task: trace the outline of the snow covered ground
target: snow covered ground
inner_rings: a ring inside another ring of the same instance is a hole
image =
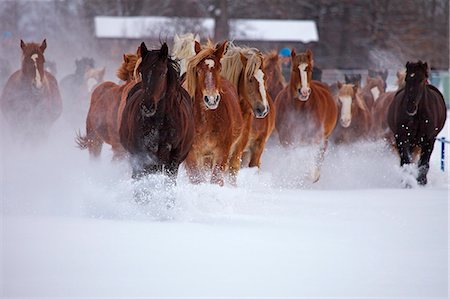
[[[176,188],[165,188],[157,176],[136,184],[130,180],[130,172],[126,163],[111,163],[109,146],[105,146],[101,161],[91,162],[87,152],[78,150],[74,142],[75,132],[67,129],[62,121],[53,129],[49,141],[37,147],[13,145],[3,131],[1,147],[1,260],[0,294],[5,297],[212,297],[389,297],[448,298],[448,172],[442,173],[439,169],[440,144],[435,147],[427,187],[402,188],[402,180],[411,180],[399,167],[397,158],[381,143],[370,142],[330,149],[326,156],[320,181],[312,186],[304,177],[310,158],[310,149],[286,150],[271,144],[264,153],[262,169],[258,172],[250,169],[241,170],[237,188],[206,185],[190,186],[182,170]],[[146,193],[151,201],[148,205],[139,205],[134,200],[134,192]],[[175,200],[175,206],[168,210],[167,201]],[[450,136],[447,127],[440,134]]]

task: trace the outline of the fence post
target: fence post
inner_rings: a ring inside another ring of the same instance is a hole
[[[441,170],[444,171],[445,171],[445,148],[446,138],[444,137],[442,137],[440,141],[441,141]]]

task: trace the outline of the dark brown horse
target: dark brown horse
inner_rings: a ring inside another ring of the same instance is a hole
[[[264,56],[264,72],[266,76],[267,90],[272,100],[275,100],[280,91],[286,86],[286,83],[282,73],[281,66],[281,62],[279,59],[278,53],[276,51],[269,53]]]
[[[222,76],[230,81],[237,90],[239,95],[241,112],[243,117],[244,123],[242,135],[243,141],[242,145],[244,153],[241,166],[260,167],[260,159],[266,143],[274,128],[275,122],[275,109],[271,97],[267,94],[264,70],[263,56],[261,52],[255,48],[239,47],[233,45],[228,47],[227,52],[221,60],[222,66]]]
[[[199,43],[195,42],[196,55],[189,60],[186,75],[185,85],[193,101],[194,107],[195,128],[196,132],[193,145],[185,162],[190,181],[197,184],[206,180],[205,174],[212,171],[211,182],[220,185],[224,185],[224,173],[228,171],[233,183],[240,168],[240,163],[242,156],[242,143],[243,121],[236,89],[229,81],[220,75],[221,67],[221,60],[227,45],[226,41],[215,46],[210,42],[202,48]]]
[[[311,179],[315,182],[320,178],[320,168],[323,161],[328,142],[328,138],[332,132],[336,125],[338,111],[337,110],[337,105],[330,92],[327,86],[320,82],[311,80],[312,75],[313,61],[312,53],[309,49],[304,53],[297,55],[293,49],[291,53],[292,64],[290,84],[281,91],[275,102],[277,114],[276,117],[276,127],[279,134],[280,141],[283,146],[303,144],[318,144],[320,148],[315,160],[315,164],[311,174]]]
[[[118,78],[125,82],[120,85],[109,81],[102,83],[95,88],[91,96],[90,106],[86,121],[86,135],[82,136],[78,135],[77,142],[81,149],[88,149],[92,157],[99,157],[104,142],[111,145],[114,154],[113,159],[119,159],[123,157],[125,152],[120,142],[118,117],[119,105],[121,101],[123,93],[127,86],[135,82],[134,71],[138,56],[134,54],[124,54],[123,58],[123,62],[117,73]]]
[[[336,143],[345,143],[354,142],[368,137],[370,131],[372,119],[371,114],[362,98],[357,86],[353,84],[342,84],[338,81],[338,87],[339,89],[337,98],[340,114],[340,120],[336,126],[331,136],[331,140]]]
[[[46,134],[51,125],[58,119],[62,111],[62,103],[57,82],[54,76],[44,70],[44,62],[45,64],[44,52],[47,46],[45,39],[41,44],[31,43],[26,43],[21,40],[22,56],[22,68],[11,75],[6,84],[3,91],[0,103],[0,108],[3,113],[8,124],[20,134],[26,134],[31,138],[40,134]]]
[[[416,63],[406,63],[406,86],[397,92],[388,112],[388,123],[390,128],[394,134],[397,149],[399,153],[401,166],[412,163],[414,160],[413,154],[420,151],[420,157],[418,165],[419,169],[417,180],[420,185],[425,185],[427,182],[427,175],[429,168],[429,162],[435,143],[435,138],[445,125],[447,111],[444,98],[437,88],[427,83],[428,79],[428,65],[420,61]]]
[[[191,148],[194,136],[194,122],[191,99],[180,83],[178,64],[170,58],[167,45],[164,43],[159,50],[147,50],[145,43],[141,43],[140,50],[142,60],[138,68],[138,72],[143,80],[134,87],[134,92],[130,92],[122,117],[119,133],[122,145],[130,154],[134,178],[147,174],[162,172],[168,175],[172,180],[176,179],[179,166],[185,159]]]

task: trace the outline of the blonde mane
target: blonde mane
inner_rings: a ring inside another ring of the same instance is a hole
[[[117,76],[120,80],[128,82],[136,78],[136,67],[138,59],[138,56],[135,54],[124,54],[126,58],[128,61],[124,60],[119,68],[116,73]]]
[[[245,47],[243,48],[231,44],[228,49],[226,53],[223,57],[221,61],[222,67],[221,75],[227,79],[237,88],[238,88],[240,74],[241,74],[243,70],[243,66],[240,58],[240,54],[243,54],[247,60],[246,67],[244,71],[247,78],[249,78],[253,76],[256,70],[262,68],[263,59],[263,55],[258,49]]]
[[[185,84],[184,84],[186,89],[191,97],[195,97],[195,94],[197,82],[197,75],[196,68],[198,64],[209,56],[214,55],[216,49],[214,44],[209,40],[206,45],[202,47],[202,50],[194,56],[189,59],[187,65]]]
[[[174,38],[174,44],[172,54],[172,58],[179,61],[180,65],[180,76],[186,72],[186,68],[187,60],[192,57],[196,55],[195,50],[195,41],[200,42],[200,38],[199,38],[198,34],[194,36],[195,35],[191,33],[187,33],[179,36],[176,34]]]

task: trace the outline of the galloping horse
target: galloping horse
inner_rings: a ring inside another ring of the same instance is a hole
[[[398,88],[397,91],[392,91],[381,94],[375,103],[372,113],[373,115],[373,119],[371,133],[375,139],[386,139],[390,143],[394,144],[395,142],[394,136],[392,132],[389,128],[387,120],[387,116],[389,107],[394,99],[396,92],[405,87],[405,79],[406,73],[402,71],[403,72],[397,72],[397,84]]]
[[[195,35],[191,33],[186,33],[186,34],[179,36],[175,33],[174,40],[174,44],[172,52],[172,58],[179,61],[180,69],[180,77],[184,79],[183,75],[186,73],[187,67],[187,63],[189,59],[196,55],[194,47],[195,45],[195,41],[200,42],[200,38],[198,34]]]
[[[344,143],[353,142],[361,139],[367,137],[370,131],[372,119],[371,114],[360,94],[357,86],[353,84],[342,84],[338,81],[338,87],[339,89],[337,98],[338,100],[338,105],[340,112],[340,119],[330,138],[334,143]]]
[[[444,98],[437,88],[427,83],[428,77],[428,64],[421,61],[415,63],[406,62],[406,86],[397,92],[388,112],[388,123],[390,128],[394,134],[396,144],[400,157],[400,166],[413,162],[413,154],[415,151],[420,152],[419,169],[417,180],[420,185],[425,185],[427,182],[427,175],[429,168],[429,162],[434,146],[435,138],[445,125],[447,111]]]
[[[272,99],[274,101],[279,93],[286,85],[285,79],[284,79],[281,68],[281,62],[279,59],[278,53],[275,51],[265,55],[264,60],[264,73],[266,76],[267,89],[268,93]]]
[[[320,176],[320,168],[323,161],[328,142],[328,138],[336,125],[338,111],[337,110],[337,105],[330,92],[327,86],[320,82],[310,80],[312,79],[313,55],[309,49],[304,53],[296,54],[293,49],[291,53],[292,64],[290,84],[283,89],[277,97],[275,102],[277,114],[276,117],[276,126],[281,144],[284,146],[297,145],[303,143],[309,144],[314,143],[320,145],[320,149],[315,158],[315,163],[312,173],[312,181],[317,182]]]
[[[62,103],[57,82],[54,76],[44,70],[44,52],[47,46],[46,39],[40,45],[35,43],[26,43],[21,40],[20,44],[22,51],[22,68],[11,75],[8,80],[4,88],[1,98],[0,107],[8,124],[14,129],[18,130],[18,133],[23,134],[29,133],[27,137],[35,137],[39,134],[47,134],[49,128],[59,117],[62,111]]]
[[[361,81],[362,77],[361,74],[348,74],[350,75],[345,74],[344,76],[345,80],[345,84],[352,84],[356,86],[358,90],[361,86]]]
[[[139,56],[132,54],[124,54],[122,65],[117,71],[117,77],[125,82],[120,85],[109,81],[102,83],[96,87],[92,93],[91,98],[89,111],[86,120],[86,135],[81,137],[78,133],[77,142],[80,148],[84,149],[88,148],[90,153],[91,157],[98,157],[101,152],[103,142],[111,144],[113,152],[113,159],[119,159],[123,157],[125,152],[120,142],[118,116],[119,105],[121,100],[124,89],[134,81],[134,76],[135,66]]]
[[[384,87],[384,81],[379,77],[374,78],[372,77],[367,77],[365,86],[362,88],[361,92],[366,105],[371,112],[375,103],[375,102],[382,93],[384,93],[385,88]]]
[[[159,50],[148,51],[144,42],[140,47],[142,61],[138,67],[138,71],[143,80],[136,84],[139,88],[134,93],[130,93],[123,114],[119,132],[122,145],[130,154],[134,178],[150,173],[163,172],[175,181],[178,172],[179,164],[183,162],[191,148],[194,136],[194,122],[191,99],[180,83],[178,64],[169,57],[168,48],[165,42]]]
[[[386,68],[383,72],[383,70],[377,70],[369,69],[368,72],[368,77],[372,78],[376,78],[379,77],[383,82],[383,88],[381,92],[386,92],[387,84],[388,71]]]
[[[221,60],[227,45],[226,41],[214,47],[210,41],[203,49],[199,43],[195,42],[196,55],[188,61],[185,85],[193,101],[194,108],[195,132],[194,142],[185,163],[191,182],[199,183],[205,180],[205,171],[212,170],[211,182],[220,185],[224,185],[223,174],[228,169],[233,183],[240,166],[240,160],[243,154],[239,151],[243,126],[243,121],[236,90],[228,80],[220,76],[221,66]]]
[[[241,111],[244,123],[242,135],[243,141],[240,145],[244,153],[249,159],[243,159],[242,166],[256,167],[260,167],[260,159],[266,142],[274,128],[275,122],[275,111],[273,102],[269,94],[267,94],[265,76],[263,69],[263,55],[259,50],[252,48],[241,48],[233,45],[228,47],[228,50],[221,60],[222,66],[222,70],[221,75],[232,83],[238,92]]]

